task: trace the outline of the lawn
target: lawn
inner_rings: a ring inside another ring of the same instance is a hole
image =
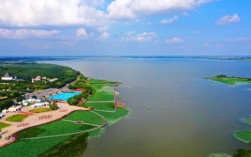
[[[20,154],[25,154],[26,157],[32,157],[36,156],[43,155],[47,156],[53,154],[53,150],[58,150],[56,149],[62,150],[63,145],[61,144],[66,144],[70,141],[75,141],[74,138],[78,135],[72,136],[62,136],[58,137],[41,139],[27,140],[19,140],[10,145],[0,149],[1,156],[5,156],[12,157],[20,156]],[[94,126],[85,125],[81,124],[76,124],[73,122],[71,122],[60,120],[51,123],[36,127],[24,130],[20,132],[16,137],[20,138],[38,137],[43,136],[54,135],[78,132],[94,128]],[[66,120],[79,121],[83,121],[87,123],[98,124],[102,124],[103,120],[95,114],[89,111],[77,111],[64,118]],[[70,153],[72,152],[67,152]]]
[[[84,107],[92,107],[92,108],[100,110],[113,111],[115,106],[114,103],[86,103],[85,102]]]
[[[103,119],[97,115],[89,111],[78,111],[74,112],[73,114],[71,114],[65,118],[63,119],[74,121],[83,121],[87,123],[95,124],[99,125],[103,124]]]
[[[111,92],[99,91],[101,92],[95,92],[95,94],[91,97],[87,100],[89,101],[113,101],[114,99],[113,93]]]
[[[0,130],[4,128],[5,127],[9,126],[9,124],[7,124],[0,122]]]
[[[107,120],[109,124],[114,124],[124,117],[128,115],[129,114],[129,110],[128,110],[125,108],[117,108],[117,111],[115,112],[109,113],[111,112],[103,112],[97,111],[98,113],[104,116]]]
[[[87,81],[89,82],[89,83],[93,85],[95,84],[98,85],[110,85],[121,84],[118,82],[112,82],[105,80],[91,79]]]
[[[49,108],[39,108],[31,110],[28,112],[35,113],[39,113],[51,111],[51,109]]]
[[[14,122],[19,122],[24,121],[22,120],[28,116],[28,115],[21,114],[17,114],[12,116],[11,116],[6,119],[7,121]]]
[[[234,135],[234,137],[241,141],[245,142],[246,143],[250,143],[251,141],[251,130],[237,130],[239,131],[235,131],[233,135]]]

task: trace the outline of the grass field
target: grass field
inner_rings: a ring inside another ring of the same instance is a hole
[[[113,101],[114,99],[113,93],[109,92],[102,91],[98,92],[94,92],[96,93],[91,97],[87,100],[89,101]]]
[[[87,81],[92,85],[96,84],[97,85],[112,85],[121,84],[118,82],[112,82],[105,80],[91,79]]]
[[[7,124],[0,122],[0,130],[5,127],[9,126],[9,124]]]
[[[86,103],[85,102],[84,107],[91,107],[95,109],[102,110],[110,111],[114,111],[115,106],[114,103]]]
[[[18,114],[11,116],[5,119],[8,121],[13,122],[19,122],[24,121],[22,120],[28,116],[28,115],[21,114]]]
[[[234,135],[234,137],[241,141],[245,142],[246,143],[250,143],[251,141],[251,130],[237,130],[239,131],[235,131],[233,135]]]
[[[116,112],[111,113],[107,112],[101,112],[97,111],[98,113],[104,116],[107,120],[109,124],[113,124],[120,120],[121,119],[129,114],[129,111],[125,108],[118,108]]]
[[[31,110],[28,112],[35,113],[39,113],[51,111],[51,109],[49,108],[39,108]]]

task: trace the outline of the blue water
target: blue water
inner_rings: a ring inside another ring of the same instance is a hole
[[[53,100],[57,100],[66,101],[70,98],[80,94],[82,92],[63,92],[65,93],[61,93],[48,97]]]

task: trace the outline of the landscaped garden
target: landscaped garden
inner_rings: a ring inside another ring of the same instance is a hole
[[[6,121],[15,122],[19,122],[24,121],[22,120],[28,116],[29,115],[19,114],[15,114],[17,115],[13,115],[7,118],[6,117]]]
[[[0,130],[4,128],[5,127],[9,126],[9,124],[7,124],[0,122]]]
[[[35,108],[37,109],[33,109],[28,112],[35,113],[39,113],[51,111],[51,109],[49,108]]]

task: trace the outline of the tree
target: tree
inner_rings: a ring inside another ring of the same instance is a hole
[[[76,105],[78,103],[78,99],[74,98],[76,97],[71,97],[73,98],[68,99],[68,103],[71,105]]]
[[[23,96],[18,96],[20,97],[17,97],[16,101],[19,102],[20,102],[25,99]]]
[[[57,110],[58,109],[58,105],[54,102],[49,105],[49,106],[51,110]]]

